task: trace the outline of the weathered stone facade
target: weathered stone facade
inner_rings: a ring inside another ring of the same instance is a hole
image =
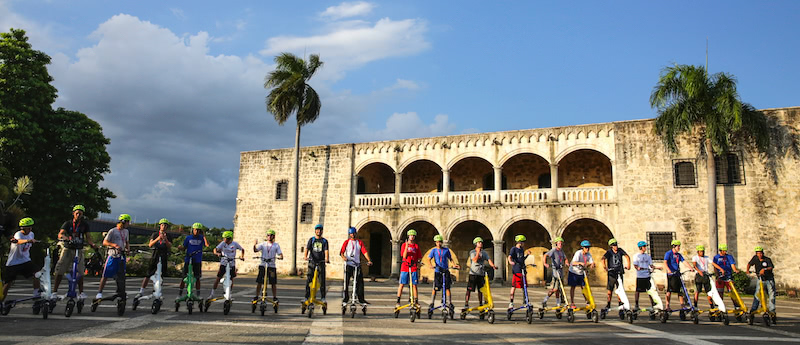
[[[504,260],[516,234],[527,236],[526,246],[538,266],[529,270],[529,279],[533,284],[543,278],[541,256],[554,236],[564,236],[566,253],[573,254],[582,239],[589,239],[595,247],[591,250],[598,263],[613,236],[633,256],[637,242],[659,233],[682,240],[684,254],[691,258],[696,244],[708,244],[706,158],[696,140],[680,140],[678,153],[669,152],[654,132],[652,119],[589,125],[301,148],[300,202],[313,204],[314,222],[299,224],[298,248],[290,248],[292,198],[276,200],[276,182],[292,178],[293,149],[242,152],[241,158],[235,239],[248,246],[270,228],[275,229],[286,256],[297,255],[299,268],[304,268],[301,249],[313,234],[313,224],[324,223],[331,248],[330,276],[341,277],[342,260],[337,256],[349,226],[355,226],[376,262],[375,267],[363,269],[369,275],[390,276],[399,272],[398,253],[406,231],[412,228],[420,233],[418,241],[425,252],[433,245],[432,236],[440,233],[463,266],[475,236],[481,236],[496,265],[502,267],[495,279],[511,276]],[[720,243],[727,243],[743,268],[752,255],[754,245],[762,245],[775,262],[778,286],[800,288],[799,256],[789,245],[800,241],[800,228],[792,217],[800,213],[800,180],[797,176],[800,153],[797,134],[800,123],[800,108],[764,109],[773,123],[774,148],[766,155],[743,149],[735,151],[740,164],[732,166],[741,177],[741,183],[717,186]],[[694,185],[676,185],[675,162],[691,162],[694,167]],[[594,272],[593,279],[600,284],[606,282],[601,269]],[[291,265],[285,260],[278,263],[279,271],[285,274]],[[255,268],[256,261],[248,261],[242,268]],[[633,273],[627,273],[626,285],[634,282]],[[466,272],[451,271],[462,281]],[[663,253],[654,253],[654,260],[663,257]],[[423,276],[433,274],[424,266]]]

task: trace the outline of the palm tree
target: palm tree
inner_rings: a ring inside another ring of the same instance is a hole
[[[265,89],[271,89],[266,99],[267,111],[273,114],[276,121],[282,126],[294,112],[296,119],[296,131],[294,156],[293,205],[292,225],[293,229],[291,236],[292,248],[292,255],[290,274],[295,275],[297,271],[297,234],[299,195],[299,168],[300,134],[302,126],[313,122],[319,117],[321,105],[320,99],[316,91],[308,85],[308,81],[323,64],[316,54],[310,56],[308,62],[290,53],[283,53],[275,57],[276,68],[266,76],[264,85]]]
[[[651,107],[656,108],[658,113],[655,123],[655,129],[672,152],[677,152],[676,137],[685,134],[699,136],[700,142],[705,151],[707,166],[709,225],[709,247],[716,249],[718,240],[716,193],[716,173],[714,155],[727,152],[731,146],[738,144],[752,144],[763,152],[769,144],[768,128],[765,116],[750,105],[741,101],[737,91],[735,77],[726,73],[719,73],[709,76],[705,67],[690,65],[674,65],[663,69],[657,84],[653,89],[650,98]]]

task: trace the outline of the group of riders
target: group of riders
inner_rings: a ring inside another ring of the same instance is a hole
[[[681,263],[696,274],[693,300],[696,306],[701,291],[710,292],[712,282],[723,293],[733,287],[733,274],[739,271],[734,257],[727,252],[727,244],[718,245],[719,253],[710,259],[706,254],[704,246],[698,245],[691,261],[686,261],[680,252],[681,242],[675,239],[671,243],[671,249],[664,253],[664,267],[655,267],[646,241],[637,242],[638,252],[631,258],[619,245],[615,238],[608,241],[609,248],[601,260],[608,277],[606,308],[610,308],[613,293],[625,272],[633,266],[636,272],[635,308],[639,310],[639,294],[651,289],[651,276],[656,269],[665,269],[667,274],[666,310],[670,311],[671,293],[678,293],[681,309],[689,296],[683,296],[681,278]],[[543,254],[542,261],[554,278],[542,303],[545,308],[549,299],[554,295],[558,306],[562,303],[561,289],[556,285],[561,279],[564,268],[568,268],[567,284],[570,288],[570,308],[575,308],[574,301],[575,289],[584,286],[587,269],[594,268],[596,264],[590,252],[591,244],[587,239],[580,242],[580,247],[569,260],[563,250],[564,240],[559,236],[553,240],[552,248]],[[19,223],[19,230],[11,239],[11,247],[3,277],[3,300],[16,277],[33,278],[33,295],[38,298],[41,293],[39,281],[34,275],[38,270],[30,259],[30,247],[37,242],[33,234],[34,219],[24,217]],[[115,278],[124,298],[124,288],[126,257],[130,251],[129,230],[131,215],[123,214],[118,217],[117,225],[107,232],[102,242],[108,253],[95,299],[102,299],[107,278]],[[355,289],[358,302],[365,305],[363,274],[360,269],[362,255],[366,258],[368,267],[372,265],[372,261],[363,242],[357,238],[357,230],[350,226],[347,239],[338,253],[345,263],[345,280],[342,304],[348,303],[350,296],[348,290],[351,279],[356,279]],[[326,264],[330,263],[328,240],[323,237],[323,226],[319,224],[314,227],[315,235],[308,240],[304,252],[304,258],[308,263],[305,297],[309,299],[311,283],[317,271],[322,302],[326,297]],[[461,269],[440,234],[433,237],[435,244],[425,259],[430,266],[435,268],[431,307],[437,292],[443,290],[452,309],[450,268]],[[254,240],[253,251],[261,253],[256,292],[261,291],[262,284],[270,284],[274,301],[277,302],[277,279],[276,260],[283,260],[283,255],[274,230],[267,230],[265,241]],[[418,285],[420,267],[423,262],[423,252],[416,242],[417,232],[413,229],[407,231],[405,240],[400,249],[401,264],[396,307],[400,307],[400,302],[405,285]],[[469,308],[470,293],[481,290],[485,282],[484,276],[498,268],[483,247],[484,240],[477,236],[473,241],[474,248],[469,253],[467,263],[469,270],[464,308]],[[166,219],[160,219],[158,232],[153,233],[148,243],[153,255],[137,296],[141,297],[159,264],[164,273],[173,244],[167,232],[172,224]],[[196,279],[195,288],[199,291],[202,272],[202,248],[209,246],[202,223],[193,223],[191,234],[187,235],[178,249],[185,252],[183,275],[187,274],[191,266]],[[233,239],[233,231],[226,231],[212,252],[222,258],[214,285],[210,291],[209,299],[213,298],[220,281],[230,265],[230,278],[236,277],[235,263],[237,252],[243,261],[245,249]],[[756,246],[754,255],[747,264],[745,272],[749,272],[751,267],[762,281],[768,310],[775,313],[775,296],[774,265],[761,246]],[[91,241],[84,205],[75,205],[71,219],[63,223],[58,234],[59,243],[79,241],[95,249],[99,246]],[[509,309],[513,309],[515,290],[525,288],[523,271],[528,266],[524,235],[517,235],[506,259],[512,272]],[[54,298],[65,298],[57,293],[64,275],[70,270],[73,258],[77,255],[78,289],[80,299],[85,299],[83,279],[84,265],[83,250],[70,248],[64,244],[55,268]],[[755,297],[751,311],[758,309],[760,301]],[[178,294],[184,294],[185,281],[181,281]],[[417,289],[412,288],[413,300],[418,301]],[[709,302],[714,308],[714,302],[709,295]],[[714,273],[718,277],[712,281]]]

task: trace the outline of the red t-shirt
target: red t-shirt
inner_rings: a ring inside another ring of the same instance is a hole
[[[422,255],[418,245],[415,243],[409,245],[407,242],[402,244],[401,249],[401,255],[405,249],[407,256],[402,260],[401,271],[404,272],[417,272],[418,268],[417,262],[421,259]]]

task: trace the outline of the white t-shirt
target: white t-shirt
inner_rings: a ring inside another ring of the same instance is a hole
[[[260,244],[256,246],[256,251],[260,251],[262,260],[261,261],[260,266],[264,266],[268,267],[275,268],[276,266],[275,260],[277,255],[282,253],[279,243],[270,243],[265,241]],[[269,263],[265,262],[265,260],[269,260]]]
[[[705,256],[701,257],[697,255],[696,255],[692,257],[692,261],[696,266],[698,270],[704,273],[711,273],[711,264],[710,266],[711,261],[708,256]]]
[[[593,259],[590,253],[584,254],[582,249],[579,249],[574,255],[571,262],[582,262],[586,265],[593,263]],[[574,274],[580,275],[584,274],[582,269],[575,265],[570,264],[569,270]]]
[[[30,254],[30,248],[32,247],[32,243],[28,243],[20,244],[12,243],[10,247],[10,253],[7,261],[6,266],[12,266],[22,264],[31,261]],[[15,232],[14,238],[18,240],[29,240],[34,239],[34,234],[31,230],[26,236],[22,231]]]
[[[245,250],[237,242],[233,241],[229,244],[223,241],[215,248],[221,252],[224,259],[219,262],[224,265],[226,260],[229,260],[232,266],[235,266],[236,250]]]
[[[638,253],[634,255],[632,264],[639,268],[636,270],[636,274],[637,278],[649,278],[651,274],[650,271],[650,267],[652,264],[652,260],[651,256],[647,253]]]

